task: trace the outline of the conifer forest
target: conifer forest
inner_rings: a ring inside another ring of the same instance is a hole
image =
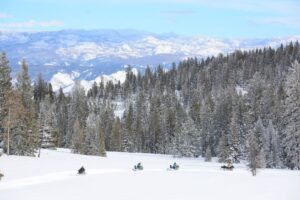
[[[206,162],[217,156],[220,163],[230,159],[235,163],[246,160],[251,168],[279,168],[300,169],[300,46],[298,41],[274,48],[269,47],[245,51],[238,50],[232,53],[205,58],[188,58],[167,69],[159,65],[154,70],[149,67],[135,74],[131,67],[126,68],[126,79],[124,83],[95,83],[89,91],[85,91],[78,80],[71,92],[64,92],[62,88],[58,91],[53,91],[51,84],[44,80],[42,73],[36,77],[29,77],[29,67],[24,59],[16,79],[12,80],[10,63],[5,53],[1,53],[0,66],[0,144],[5,154],[14,155],[39,156],[40,148],[71,148],[74,153],[89,155],[105,156],[107,151],[137,152],[159,154],[169,154],[179,157],[205,157]]]

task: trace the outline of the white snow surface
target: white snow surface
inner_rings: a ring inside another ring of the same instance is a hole
[[[247,94],[249,92],[240,86],[238,85],[237,84],[235,88],[237,93],[242,95],[243,96]]]
[[[50,82],[52,85],[54,91],[58,91],[60,87],[63,88],[68,87],[66,86],[73,85],[74,83],[74,82],[70,74],[65,73],[61,72],[57,72],[59,73],[54,74],[50,81]]]
[[[73,200],[94,199],[127,200],[197,200],[201,199],[210,200],[284,200],[300,200],[300,171],[268,169],[260,170],[257,176],[253,177],[243,164],[236,165],[234,171],[224,171],[220,169],[220,163],[214,162],[205,162],[200,158],[176,158],[166,155],[131,153],[108,152],[107,157],[88,156],[73,154],[64,148],[56,150],[42,150],[40,158],[34,157],[6,156],[0,157],[0,169],[5,175],[0,182],[0,200],[64,200],[69,199]],[[167,171],[167,167],[175,161],[180,165],[180,169],[176,171]],[[133,171],[132,166],[141,161],[144,167],[144,171]],[[86,175],[76,175],[77,171],[83,165],[86,169]]]
[[[80,73],[74,70],[71,74],[62,72],[59,72],[53,75],[50,81],[52,85],[54,91],[58,91],[60,89],[58,88],[63,88],[64,92],[70,92],[72,89],[76,79],[80,77]],[[122,70],[116,72],[109,75],[101,75],[92,80],[89,81],[85,80],[81,80],[80,82],[82,86],[83,86],[86,92],[91,88],[95,81],[98,85],[102,80],[104,84],[105,84],[111,81],[115,84],[119,81],[121,82],[119,83],[124,83],[126,78],[126,71]],[[136,76],[138,72],[136,68],[132,68],[132,71]]]
[[[284,38],[274,38],[269,41],[263,41],[261,43],[245,39],[223,39],[200,36],[185,37],[181,36],[166,38],[162,39],[152,35],[146,35],[139,39],[112,43],[108,42],[76,42],[74,45],[61,47],[56,50],[56,54],[68,59],[75,59],[80,58],[84,61],[89,61],[98,58],[102,58],[117,57],[125,59],[130,58],[140,58],[146,56],[150,56],[162,54],[180,54],[185,55],[188,57],[204,57],[216,55],[220,53],[226,53],[231,52],[237,49],[243,50],[247,50],[255,48],[262,48],[266,46],[277,46],[281,44],[285,44],[291,41],[295,41],[299,40],[300,36],[295,36]],[[0,42],[1,40],[1,34],[0,36]]]

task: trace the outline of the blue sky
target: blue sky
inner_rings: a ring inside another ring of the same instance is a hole
[[[171,32],[184,35],[199,35],[211,37],[230,38],[258,38],[279,37],[296,35],[300,35],[300,0],[122,0],[26,0],[0,0],[0,30],[37,31],[43,30],[80,29],[136,29],[159,33]]]

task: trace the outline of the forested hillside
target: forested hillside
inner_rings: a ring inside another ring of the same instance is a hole
[[[176,64],[168,71],[159,66],[154,72],[148,67],[143,74],[134,75],[131,68],[127,68],[127,76],[124,84],[102,83],[93,85],[91,91],[85,91],[78,80],[70,94],[64,94],[62,89],[57,93],[52,92],[52,86],[45,81],[41,74],[37,77],[33,87],[28,72],[28,67],[24,60],[16,82],[12,87],[10,72],[10,66],[5,54],[2,54],[0,62],[0,139],[4,151],[17,155],[32,155],[40,147],[62,147],[71,148],[77,153],[105,156],[105,151],[144,152],[170,154],[177,156],[205,157],[208,162],[216,155],[221,163],[229,158],[236,162],[244,159],[259,167],[300,169],[300,63],[300,47],[298,42],[285,45],[281,45],[277,49],[267,48],[248,51],[239,51],[226,55],[220,55],[203,59],[191,58]]]

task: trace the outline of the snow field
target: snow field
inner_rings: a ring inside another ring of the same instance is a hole
[[[295,171],[270,169],[260,170],[257,176],[253,177],[243,164],[234,165],[236,168],[232,171],[224,171],[220,169],[220,163],[214,162],[205,162],[199,158],[175,158],[165,155],[109,152],[106,158],[94,156],[88,156],[72,154],[67,149],[58,149],[57,151],[53,150],[43,150],[40,158],[23,157],[15,156],[4,156],[0,157],[0,170],[6,175],[0,182],[0,199],[3,200],[52,200],[69,199],[73,200],[94,199],[131,200],[158,200],[162,199],[183,200],[183,199],[194,200],[204,199],[207,200],[233,200],[237,199],[250,200],[300,200],[300,171]],[[179,171],[170,171],[166,170],[172,162],[177,162],[180,166]],[[143,163],[144,171],[132,171],[133,166],[139,162]],[[83,165],[86,169],[87,175],[77,175],[77,170]]]

